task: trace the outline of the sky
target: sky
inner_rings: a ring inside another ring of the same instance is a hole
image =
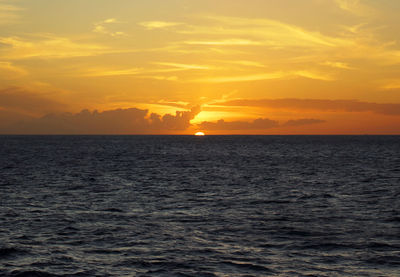
[[[0,134],[191,134],[200,131],[210,134],[400,134],[400,0],[234,0],[0,0]]]

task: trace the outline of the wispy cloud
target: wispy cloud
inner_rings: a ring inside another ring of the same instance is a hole
[[[149,30],[160,29],[165,29],[171,27],[182,25],[184,23],[175,22],[157,21],[146,21],[144,22],[140,22],[139,25]]]
[[[21,17],[20,18],[20,13],[23,9],[14,4],[16,2],[5,0],[1,0],[0,3],[0,25],[3,25],[15,23],[19,21]]]
[[[112,51],[105,47],[97,44],[76,42],[68,38],[51,35],[39,36],[36,40],[28,40],[17,37],[0,37],[0,43],[6,46],[1,53],[2,58],[11,60],[15,59],[38,58],[67,58],[72,57],[93,56],[106,53]]]
[[[0,78],[11,79],[11,80],[16,79],[17,79],[28,74],[28,73],[26,70],[16,66],[9,62],[0,62]]]
[[[216,46],[239,46],[258,45],[262,45],[262,43],[257,41],[250,40],[244,39],[230,39],[226,40],[206,41],[186,41],[183,43],[190,45],[197,45]]]
[[[240,60],[219,60],[219,62],[224,63],[232,64],[237,65],[249,67],[257,67],[264,68],[265,66],[265,65],[261,63],[256,61]]]
[[[347,39],[324,35],[320,33],[309,31],[297,26],[274,20],[264,19],[237,17],[215,16],[203,16],[202,18],[211,22],[215,22],[223,25],[225,27],[217,28],[212,28],[206,25],[202,26],[193,26],[177,31],[183,34],[213,35],[228,36],[235,36],[239,38],[216,41],[204,41],[204,45],[214,44],[227,45],[231,44],[254,45],[261,45],[273,47],[283,47],[287,46],[306,47],[319,46],[331,47],[348,45],[353,42]],[[195,41],[195,44],[199,44],[203,41]],[[257,38],[257,40],[251,40],[249,37]]]
[[[116,19],[114,18],[110,18],[96,23],[95,22],[93,32],[108,35],[114,37],[126,36],[126,34],[124,32],[120,31],[116,31],[110,30],[109,26],[113,24],[121,23]]]
[[[266,118],[259,118],[252,121],[226,121],[223,119],[213,122],[205,121],[197,125],[200,130],[211,131],[235,131],[258,130],[264,130],[273,128],[286,127],[294,127],[307,125],[311,125],[325,123],[325,120],[313,119],[296,119],[290,120],[286,122],[281,123],[278,121]]]
[[[209,66],[204,65],[186,64],[177,63],[159,62],[155,62],[154,64],[166,66],[184,70],[208,70],[212,68]]]
[[[400,89],[400,79],[394,79],[390,80],[383,80],[382,83],[381,88],[385,90],[395,90]]]
[[[0,54],[0,58],[4,60],[16,60],[33,58],[54,59],[58,59],[78,57],[87,57],[115,53],[131,53],[140,50],[130,49],[125,49],[111,48],[98,43],[73,40],[67,37],[62,37],[51,34],[40,34],[36,35],[32,35],[28,38],[22,38],[17,36],[7,37],[0,37],[0,44],[4,45]]]
[[[326,66],[327,66],[335,68],[351,70],[355,69],[356,68],[352,67],[346,63],[340,62],[327,61],[320,64]]]
[[[194,82],[215,83],[223,83],[236,82],[257,81],[264,80],[279,79],[287,76],[288,75],[282,72],[272,72],[274,73],[270,73],[251,75],[232,76],[208,77],[195,80],[194,81]]]
[[[373,13],[373,9],[365,4],[360,0],[334,0],[334,1],[338,7],[344,11],[348,12],[355,15],[361,16],[365,16],[372,15]]]
[[[303,77],[305,78],[317,80],[326,81],[332,81],[336,79],[331,76],[326,74],[315,72],[307,70],[299,70],[301,71],[296,71],[292,73],[295,76]]]
[[[312,111],[333,112],[369,112],[386,115],[400,116],[400,104],[396,103],[379,103],[367,102],[352,100],[336,100],[314,99],[239,99],[215,103],[215,105],[221,106],[252,107],[256,107],[272,109],[280,109]]]
[[[137,68],[117,69],[97,68],[92,68],[87,70],[85,71],[87,72],[80,72],[78,73],[80,77],[99,77],[104,76],[102,77],[111,76],[117,76],[132,75],[136,75],[144,72],[142,68]]]
[[[255,120],[251,122],[243,121],[234,121],[228,122],[222,119],[216,122],[208,122],[206,121],[199,124],[198,123],[198,127],[203,130],[212,131],[230,130],[228,131],[236,130],[234,131],[241,130],[261,130],[273,128],[279,126],[279,122],[277,121],[265,118],[261,118]]]
[[[89,77],[112,76],[135,75],[139,78],[151,78],[161,80],[176,81],[178,78],[175,76],[167,76],[159,75],[157,74],[193,70],[208,70],[212,67],[204,65],[186,64],[177,63],[161,62],[154,62],[151,64],[157,65],[164,66],[168,68],[139,68],[139,67],[119,69],[113,68],[103,68],[99,67],[86,69],[83,71],[78,72],[78,76]]]
[[[321,73],[304,70],[300,71],[287,71],[289,72],[282,71],[267,73],[248,75],[224,76],[220,76],[208,77],[194,80],[194,82],[215,83],[223,83],[238,82],[259,81],[264,80],[283,79],[287,79],[295,77],[300,77],[317,80],[326,81],[331,81],[335,79],[330,76]]]

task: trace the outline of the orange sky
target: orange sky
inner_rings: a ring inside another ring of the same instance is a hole
[[[400,3],[396,0],[306,0],[302,1],[282,0],[229,0],[148,0],[144,1],[108,0],[0,0],[0,133],[33,134],[192,134],[199,130],[209,134],[400,134]]]

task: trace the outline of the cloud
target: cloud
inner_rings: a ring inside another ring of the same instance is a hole
[[[45,96],[24,90],[20,88],[9,88],[7,89],[0,89],[0,108],[7,110],[13,111],[17,111],[26,114],[40,114],[58,111],[63,110],[67,107],[63,104],[45,97]]]
[[[382,84],[381,88],[385,90],[395,90],[400,89],[400,80],[398,79],[394,79],[390,80],[386,80],[382,81]]]
[[[242,66],[251,67],[258,67],[263,68],[267,67],[265,65],[261,63],[256,61],[238,60],[219,60],[219,62],[230,64],[238,65]]]
[[[196,115],[200,113],[201,110],[199,106],[197,106],[188,111],[177,111],[175,115],[167,114],[161,117],[160,115],[154,113],[150,115],[151,123],[152,127],[154,127],[159,130],[173,130],[180,131],[185,130],[191,126],[190,121],[195,118]]]
[[[7,1],[3,0],[4,1],[0,1],[0,25],[4,25],[11,24],[18,22],[20,18],[19,12],[23,9],[15,5],[11,4]]]
[[[19,112],[7,110],[2,110],[0,107],[0,133],[2,133],[2,131],[9,130],[16,124],[18,124],[18,122],[24,121],[31,120],[34,118],[30,116]]]
[[[305,78],[317,80],[324,81],[331,81],[335,80],[332,76],[325,74],[320,73],[307,70],[301,70],[290,73],[294,76],[303,77]]]
[[[323,65],[335,68],[351,70],[356,69],[352,67],[347,64],[348,63],[338,62],[327,61],[320,64]]]
[[[110,76],[114,76],[137,75],[141,73],[143,73],[143,69],[139,68],[116,69],[96,68],[92,68],[87,70],[85,71],[87,72],[81,72],[80,71],[79,76],[88,77],[99,77],[103,76],[105,77]]]
[[[33,58],[67,58],[76,57],[93,56],[115,52],[115,50],[111,50],[101,45],[77,42],[73,41],[68,38],[49,35],[38,36],[36,40],[28,40],[17,37],[0,37],[0,44],[4,45],[1,58],[8,60],[13,60]]]
[[[126,36],[126,35],[124,32],[120,31],[112,31],[109,29],[109,25],[119,23],[121,23],[115,19],[115,18],[110,18],[96,23],[95,22],[93,32],[108,35],[113,37]]]
[[[183,23],[175,22],[155,21],[145,21],[147,22],[143,22],[137,23],[141,26],[144,27],[149,30],[159,29],[163,29],[180,25],[184,24]]]
[[[203,130],[215,131],[224,130],[260,130],[273,128],[279,126],[279,123],[276,121],[268,119],[264,119],[260,118],[255,120],[251,122],[241,121],[236,121],[226,122],[226,121],[222,119],[216,122],[210,122],[206,121],[199,124],[197,126]]]
[[[322,47],[332,47],[347,46],[352,44],[351,40],[330,36],[324,35],[318,32],[309,31],[297,26],[274,20],[262,18],[228,17],[229,16],[203,16],[202,19],[217,23],[224,27],[214,28],[210,28],[210,26],[191,26],[177,31],[183,34],[188,34],[192,35],[196,34],[225,36],[234,36],[237,38],[214,41],[193,41],[192,44],[207,45],[260,45],[274,47]],[[257,40],[249,39],[250,36]],[[183,43],[188,44],[188,40]]]
[[[158,65],[169,68],[155,69],[133,68],[120,69],[100,68],[92,68],[88,69],[84,72],[79,72],[79,76],[90,77],[113,76],[135,75],[139,78],[150,78],[162,80],[175,80],[179,79],[175,76],[161,76],[156,74],[161,73],[166,73],[182,71],[193,70],[209,70],[213,68],[207,65],[185,64],[178,63],[158,62],[154,62],[151,64]]]
[[[328,75],[317,72],[314,72],[306,70],[301,70],[297,71],[293,71],[283,72],[284,71],[267,73],[248,75],[226,76],[218,76],[198,79],[193,82],[217,83],[245,82],[250,81],[255,81],[268,80],[290,78],[296,77],[300,77],[317,80],[326,81],[331,81],[335,79]]]
[[[296,120],[290,120],[283,124],[282,126],[287,127],[291,127],[307,125],[310,125],[324,123],[327,121],[316,119],[298,119]]]
[[[68,113],[58,114],[49,114],[39,118],[29,119],[21,121],[1,130],[0,133],[23,134],[158,134],[167,133],[171,131],[183,131],[191,126],[190,122],[200,111],[200,107],[195,107],[188,111],[177,111],[175,115],[167,114],[162,116],[155,113],[149,114],[148,110],[144,110],[135,108],[111,110],[102,112],[85,110],[75,114]]]
[[[197,125],[201,129],[207,131],[234,131],[257,130],[264,130],[273,128],[284,127],[293,127],[307,125],[317,124],[326,122],[324,120],[312,119],[302,119],[290,120],[284,123],[281,123],[277,121],[266,118],[260,118],[249,122],[247,121],[235,121],[227,122],[222,119],[216,122],[211,122],[205,121]]]
[[[189,64],[173,63],[161,62],[157,62],[153,64],[155,64],[172,67],[183,70],[207,70],[212,68],[210,66],[202,65]]]
[[[258,74],[252,75],[230,76],[211,77],[194,80],[195,82],[216,83],[240,82],[265,80],[278,79],[282,78],[286,76],[286,74],[282,72],[274,72],[272,73]]]
[[[369,112],[386,115],[400,116],[400,104],[396,103],[376,103],[351,100],[334,100],[312,99],[254,99],[256,100],[248,99],[239,99],[222,102],[214,103],[214,105],[223,106],[238,106],[257,107],[273,109],[305,110],[315,111],[334,112]]]
[[[366,16],[371,15],[373,14],[373,10],[369,7],[364,4],[363,4],[361,0],[334,0],[334,1],[339,8],[344,11],[355,15],[362,16]]]
[[[16,66],[9,62],[0,62],[0,78],[11,80],[17,79],[28,74],[29,73],[25,70],[21,68]]]
[[[186,41],[183,43],[190,45],[196,45],[215,46],[239,46],[258,45],[262,45],[262,43],[257,41],[250,40],[244,39],[231,39],[227,40],[207,41]]]

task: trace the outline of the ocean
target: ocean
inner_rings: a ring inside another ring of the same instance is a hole
[[[65,276],[243,276],[400,276],[400,136],[95,136],[0,136],[0,276],[32,276],[36,277]]]

